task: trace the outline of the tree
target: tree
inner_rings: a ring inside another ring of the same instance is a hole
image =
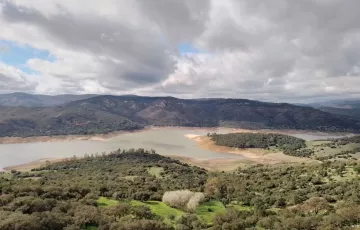
[[[313,212],[316,214],[320,213],[318,212],[324,210],[329,210],[331,207],[328,202],[324,198],[320,197],[312,197],[310,198],[304,202],[305,203],[301,206],[303,211],[306,212]]]

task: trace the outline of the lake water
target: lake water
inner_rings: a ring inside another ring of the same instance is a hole
[[[108,139],[102,140],[65,141],[59,142],[43,142],[33,143],[11,144],[0,144],[0,169],[9,166],[22,164],[46,158],[56,158],[76,156],[81,157],[85,154],[92,154],[112,151],[118,149],[140,148],[149,149],[154,149],[158,153],[162,155],[175,155],[203,159],[228,158],[241,158],[241,156],[216,152],[199,148],[195,142],[185,137],[186,134],[206,135],[208,132],[227,133],[232,130],[225,128],[207,129],[165,128],[158,128],[156,129],[151,129],[139,132],[125,133]],[[331,138],[335,138],[339,136],[320,134],[290,134],[308,140]]]

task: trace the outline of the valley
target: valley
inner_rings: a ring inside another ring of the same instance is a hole
[[[95,230],[158,230],[278,229],[282,230],[293,229],[355,229],[360,226],[359,200],[360,152],[359,124],[356,119],[327,113],[315,109],[285,104],[266,103],[246,100],[220,99],[208,100],[185,100],[173,98],[155,98],[128,96],[95,96],[86,99],[48,107],[0,107],[0,168],[4,170],[0,172],[0,229],[9,230],[15,229],[34,230],[40,229]]]

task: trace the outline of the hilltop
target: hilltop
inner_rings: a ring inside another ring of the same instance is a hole
[[[19,106],[30,107],[41,107],[54,106],[64,104],[73,101],[85,99],[92,97],[97,95],[86,94],[84,95],[77,95],[67,94],[50,96],[50,95],[29,94],[25,93],[15,92],[17,93],[1,94],[0,95],[0,106],[8,106],[15,107]]]

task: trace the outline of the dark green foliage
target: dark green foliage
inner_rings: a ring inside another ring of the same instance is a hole
[[[261,148],[278,147],[284,149],[296,150],[301,148],[306,147],[305,140],[296,137],[280,134],[275,134],[253,133],[231,133],[227,134],[215,134],[211,135],[211,139],[218,145],[230,147],[241,148]]]
[[[284,152],[284,154],[301,157],[308,157],[312,155],[313,151],[309,149],[301,149],[306,147],[305,140],[295,137],[281,134],[277,134],[253,133],[240,133],[218,134],[214,134],[210,135],[212,140],[214,141],[216,145],[238,148],[258,148],[267,149],[271,147],[275,147],[278,148]]]
[[[356,136],[341,138],[337,139],[333,139],[331,144],[336,145],[345,145],[351,143],[360,143],[360,135],[356,135]]]
[[[184,214],[177,222],[176,226],[175,227],[176,230],[197,230],[206,229],[207,227],[207,225],[194,214]]]
[[[354,225],[360,224],[360,213],[359,196],[360,182],[357,177],[352,180],[334,181],[329,175],[325,179],[318,176],[322,171],[329,171],[335,177],[342,175],[347,166],[357,168],[360,164],[355,162],[326,162],[321,165],[283,166],[278,167],[268,166],[255,166],[248,169],[239,169],[236,173],[230,174],[216,174],[216,180],[221,182],[217,186],[222,187],[225,192],[220,195],[219,199],[231,197],[230,198],[243,204],[254,206],[253,211],[241,211],[234,209],[229,209],[224,213],[217,216],[214,220],[214,229],[248,229],[257,226],[266,229],[348,229]],[[271,211],[274,208],[280,208],[276,213]],[[324,181],[329,179],[329,183]]]
[[[207,174],[205,170],[197,167],[193,167],[170,158],[161,156],[152,151],[147,151],[143,149],[132,149],[125,151],[116,151],[104,156],[85,157],[84,159],[74,159],[49,165],[36,170],[45,171],[43,170],[57,171],[57,174],[47,173],[40,182],[45,185],[49,183],[55,186],[68,185],[72,190],[70,191],[83,195],[89,192],[95,192],[102,196],[112,197],[116,193],[116,198],[126,198],[144,201],[156,198],[156,200],[161,199],[164,192],[170,190],[176,190],[180,188],[196,190],[200,191],[207,178]],[[165,178],[158,178],[148,173],[148,169],[153,166],[160,167],[164,169]],[[126,176],[136,176],[133,181],[126,179]],[[54,183],[59,177],[61,177],[61,184]]]
[[[229,173],[208,172],[203,169],[185,164],[173,159],[155,154],[155,151],[133,150],[116,151],[108,155],[89,157],[51,164],[27,173],[18,172],[10,179],[0,179],[0,230],[30,230],[91,229],[112,230],[110,229],[137,230],[159,229],[164,230],[227,229],[231,230],[246,229],[312,229],[316,230],[331,229],[347,229],[360,224],[360,181],[357,174],[345,179],[346,172],[357,171],[360,166],[359,162],[353,161],[333,162],[327,161],[317,165],[277,166],[269,166],[259,165]],[[187,189],[205,192],[209,200],[215,199],[227,205],[228,209],[219,213],[214,210],[207,210],[215,216],[210,225],[205,223],[195,214],[187,213],[179,218],[171,217],[173,224],[169,225],[160,217],[155,215],[148,207],[131,205],[130,199],[151,200],[161,198],[164,191]],[[100,195],[120,199],[119,203],[106,207],[96,202]],[[162,167],[164,172],[161,178],[148,173],[151,167]],[[30,179],[32,174],[42,178],[35,180]],[[132,180],[126,179],[126,176],[137,176]]]
[[[14,107],[0,107],[0,137],[9,136],[39,136],[48,135],[104,133],[119,130],[130,130],[142,128],[147,125],[166,126],[181,126],[204,127],[227,126],[257,129],[262,128],[319,130],[324,131],[339,131],[360,132],[360,126],[355,119],[331,114],[308,107],[303,107],[287,104],[268,103],[239,99],[184,100],[170,97],[148,97],[126,96],[97,96],[79,101],[75,101],[56,107],[36,108]]]
[[[81,229],[95,227],[102,229],[172,229],[161,221],[160,217],[154,215],[149,208],[142,206],[131,206],[125,203],[106,209],[98,206],[96,201],[99,196],[114,197],[121,199],[152,200],[161,198],[165,191],[181,189],[190,189],[194,191],[201,191],[207,179],[207,171],[197,167],[193,167],[170,158],[161,156],[152,151],[130,149],[126,151],[117,151],[101,156],[86,157],[82,159],[73,158],[66,161],[52,164],[33,170],[34,175],[42,178],[38,180],[25,179],[32,176],[28,173],[14,174],[13,180],[0,179],[0,230],[27,229],[31,230],[46,229],[54,230],[67,228],[72,229]],[[148,169],[152,167],[161,167],[164,171],[164,178],[158,178],[148,173]],[[134,180],[126,179],[126,176],[137,176]]]

